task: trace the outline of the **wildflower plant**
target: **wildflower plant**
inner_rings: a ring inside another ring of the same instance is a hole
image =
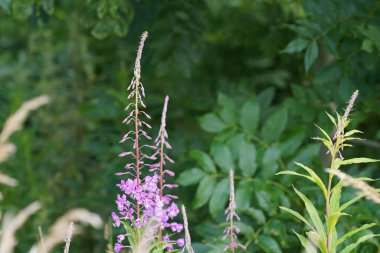
[[[163,111],[161,125],[158,136],[153,145],[144,144],[152,140],[151,136],[146,132],[152,127],[145,121],[151,119],[150,115],[144,111],[146,107],[143,101],[145,95],[145,91],[141,80],[141,59],[143,47],[148,34],[145,31],[141,37],[134,69],[134,76],[128,88],[130,92],[128,99],[133,101],[124,109],[129,111],[129,115],[124,119],[123,123],[127,125],[132,125],[133,130],[124,135],[119,143],[130,142],[132,151],[124,151],[118,156],[130,158],[130,162],[125,165],[125,171],[116,173],[119,176],[129,176],[125,181],[123,178],[117,186],[123,193],[117,195],[116,201],[118,213],[112,212],[113,225],[119,228],[122,223],[127,233],[117,235],[117,241],[114,246],[114,251],[119,252],[125,248],[129,248],[134,253],[163,252],[165,249],[172,252],[176,252],[173,245],[175,242],[171,240],[168,234],[163,235],[163,230],[167,229],[174,233],[178,233],[182,231],[184,225],[170,221],[177,216],[179,212],[178,205],[171,200],[178,198],[173,195],[167,195],[163,192],[165,188],[174,188],[178,185],[170,184],[165,183],[165,175],[174,176],[173,172],[166,168],[166,162],[175,163],[166,153],[166,149],[172,149],[167,139],[168,135],[166,129],[166,115],[169,98],[166,96]],[[176,241],[179,247],[184,247],[185,241],[181,238]],[[124,242],[127,237],[128,245]],[[141,171],[145,171],[144,175]]]
[[[238,227],[234,224],[234,219],[236,218],[239,222],[241,218],[237,215],[236,210],[235,194],[234,183],[234,173],[232,169],[231,168],[229,176],[230,180],[230,196],[229,203],[228,207],[225,212],[226,214],[226,219],[229,224],[225,229],[224,231],[225,235],[223,239],[225,241],[228,237],[229,242],[227,246],[224,248],[224,252],[230,250],[230,252],[234,253],[236,248],[240,247],[243,249],[247,248],[237,242],[237,235],[240,231]]]
[[[320,216],[317,209],[309,198],[300,191],[294,188],[295,192],[301,199],[305,205],[308,215],[310,219],[291,209],[284,207],[279,207],[294,216],[305,224],[309,230],[304,236],[295,232],[301,242],[307,253],[315,253],[319,252],[326,253],[348,253],[355,249],[359,244],[363,242],[379,235],[373,234],[369,234],[362,236],[354,243],[342,246],[347,239],[362,231],[375,225],[375,223],[362,225],[361,227],[352,230],[341,236],[337,234],[337,225],[341,217],[349,214],[343,212],[351,205],[367,195],[366,193],[361,194],[350,200],[345,203],[341,203],[341,192],[345,181],[342,178],[338,183],[334,184],[333,179],[335,175],[340,175],[340,170],[343,166],[361,163],[370,163],[380,161],[372,159],[360,157],[360,158],[345,159],[342,154],[344,148],[353,146],[347,141],[362,140],[354,135],[361,132],[357,129],[346,131],[350,121],[348,117],[351,110],[358,95],[358,91],[354,91],[342,117],[337,113],[336,118],[327,113],[327,115],[334,125],[336,130],[334,136],[330,137],[325,130],[317,126],[323,135],[323,137],[314,137],[315,140],[321,141],[328,151],[331,161],[329,170],[327,186],[317,174],[312,169],[305,165],[297,162],[295,164],[307,173],[304,174],[293,171],[283,171],[277,174],[298,176],[305,178],[317,185],[322,192],[325,200],[325,223]]]

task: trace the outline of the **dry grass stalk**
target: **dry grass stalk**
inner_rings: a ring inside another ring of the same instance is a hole
[[[18,184],[17,180],[10,177],[4,174],[0,173],[0,184],[8,185],[9,186],[13,186],[13,187],[17,185]]]
[[[16,149],[15,144],[9,143],[9,139],[11,135],[17,131],[21,130],[24,122],[28,116],[30,112],[37,109],[45,104],[49,103],[49,96],[43,95],[38,97],[34,98],[23,103],[19,109],[12,115],[7,119],[2,130],[0,134],[0,163],[6,161],[14,152],[15,154]],[[11,186],[15,186],[18,182],[16,180],[5,175],[1,173],[0,178],[0,184],[6,184]]]
[[[28,219],[32,215],[38,211],[41,207],[41,203],[37,201],[29,205],[18,213],[15,217],[12,214],[6,213],[3,220],[2,225],[0,237],[0,253],[12,253],[17,242],[15,235],[16,231],[23,226],[23,225]]]
[[[16,149],[15,145],[14,145],[10,143],[6,143],[1,145],[0,146],[0,163],[4,162],[4,161],[8,160],[8,159],[11,155],[15,153]]]
[[[41,226],[38,227],[40,238],[40,239],[42,246],[42,253],[47,253],[45,244],[44,239],[43,233],[41,227]]]
[[[186,211],[186,209],[184,205],[182,205],[182,213],[184,221],[185,237],[185,241],[186,245],[185,246],[187,250],[188,253],[194,253],[194,251],[192,247],[191,246],[191,238],[188,226],[188,221]]]
[[[71,222],[65,239],[65,244],[64,253],[69,253],[69,251],[71,240],[73,233],[74,228],[74,224],[75,223]]]
[[[380,196],[379,191],[372,187],[362,180],[353,177],[341,171],[335,170],[326,170],[331,173],[332,173],[342,180],[346,186],[349,186],[353,188],[358,189],[361,193],[365,194],[366,198],[374,202],[375,203],[380,204]]]
[[[61,243],[66,242],[67,234],[67,227],[69,227],[71,223],[75,221],[81,223],[90,225],[95,228],[102,228],[103,222],[98,214],[93,213],[85,209],[73,209],[66,212],[62,217],[58,218],[49,230],[48,234],[44,238],[44,243],[41,241],[31,247],[29,253],[39,253],[44,252],[43,250],[45,247],[46,252],[50,252],[55,246]],[[71,235],[79,234],[80,230],[76,229]]]
[[[0,145],[2,145],[8,142],[9,138],[13,133],[22,129],[22,126],[24,122],[28,116],[31,111],[35,110],[44,105],[48,103],[49,103],[49,97],[45,95],[40,96],[27,101],[23,103],[19,109],[12,115],[7,119],[5,123],[2,131],[0,134]]]

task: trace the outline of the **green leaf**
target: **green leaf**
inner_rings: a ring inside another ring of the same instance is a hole
[[[311,241],[320,249],[322,253],[328,253],[327,250],[325,241],[327,240],[323,238],[322,238],[320,234],[314,231],[310,231],[306,233],[306,234]]]
[[[362,42],[362,44],[361,49],[369,53],[372,53],[374,49],[374,43],[369,39],[364,39]]]
[[[295,164],[303,169],[307,172],[308,172],[311,177],[313,182],[315,182],[320,189],[321,189],[324,194],[325,198],[327,198],[327,190],[323,182],[317,174],[310,168],[301,163],[295,162]]]
[[[240,145],[239,150],[239,166],[242,171],[242,174],[247,177],[253,176],[257,168],[256,159],[256,150],[255,145],[244,140]]]
[[[325,240],[326,236],[325,229],[324,231],[324,226],[318,214],[317,210],[309,199],[302,193],[295,188],[294,189],[297,195],[301,198],[305,205],[307,211],[317,231],[319,235],[321,235],[324,240]]]
[[[251,99],[246,102],[243,106],[241,110],[240,115],[239,122],[245,132],[252,134],[255,134],[259,123],[260,117],[260,109],[258,104],[256,100],[255,99]]]
[[[227,125],[216,115],[212,113],[209,113],[199,118],[201,128],[207,132],[212,133],[217,133],[222,131],[227,128]]]
[[[184,172],[180,174],[176,182],[183,186],[186,186],[193,185],[199,182],[206,174],[201,169],[197,168],[194,168],[186,170]]]
[[[306,251],[305,253],[317,253],[317,251],[308,239],[301,235],[297,233],[293,230],[293,231],[297,236],[301,242],[302,245]]]
[[[1,8],[8,14],[10,14],[11,2],[11,0],[0,0],[0,8]]]
[[[244,134],[240,133],[235,135],[234,135],[228,139],[227,143],[232,155],[234,160],[239,160],[240,154],[240,149],[241,145],[243,142],[247,142],[246,137],[245,139]]]
[[[288,53],[290,54],[300,52],[306,48],[308,44],[308,40],[302,38],[298,38],[294,40],[289,42],[287,46],[280,52],[284,53]]]
[[[339,162],[341,166],[342,165],[356,164],[361,163],[366,163],[379,162],[380,160],[377,160],[369,158],[365,158],[361,157],[362,158],[356,158],[344,160],[342,160]]]
[[[220,109],[218,113],[220,117],[223,121],[225,123],[229,126],[234,126],[237,122],[237,108],[235,103],[229,98],[220,92],[218,95],[218,102]]]
[[[349,131],[344,134],[344,137],[348,137],[356,133],[362,133],[364,132],[355,129],[350,131]]]
[[[265,108],[266,110],[271,104],[273,100],[275,95],[275,91],[276,91],[274,87],[271,87],[264,90],[258,94],[256,99],[262,112]]]
[[[309,45],[307,48],[304,58],[305,71],[306,69],[307,73],[316,60],[318,56],[318,46],[316,41],[314,39]]]
[[[131,247],[135,247],[137,245],[138,241],[139,233],[140,233],[140,229],[134,229],[127,223],[123,221],[120,222],[123,224],[124,228],[129,236],[128,235],[128,240]]]
[[[348,201],[339,207],[339,211],[343,211],[344,210],[348,207],[362,198],[366,196],[366,193],[362,193],[364,194],[361,194],[354,198]]]
[[[214,143],[211,148],[211,154],[213,158],[216,163],[222,170],[228,174],[230,170],[234,168],[235,167],[233,161],[232,155],[228,147],[220,143]]]
[[[204,205],[205,205],[212,195],[213,192],[216,184],[216,182],[215,178],[210,176],[207,176],[203,178],[198,187],[196,192],[195,199],[193,204],[194,208],[198,208],[203,206]]]
[[[330,153],[332,149],[332,145],[331,142],[324,138],[318,137],[312,137],[313,140],[317,140],[322,142],[329,151],[330,149]]]
[[[267,149],[264,154],[262,163],[263,167],[261,171],[262,176],[265,178],[270,178],[274,176],[277,171],[279,167],[278,163],[279,157],[280,159],[281,152],[277,147],[277,145],[273,145]]]
[[[288,112],[286,108],[283,108],[278,110],[267,119],[264,124],[261,130],[262,138],[266,141],[270,143],[278,140],[285,129],[287,124],[288,116]]]
[[[274,206],[273,200],[271,198],[271,192],[270,192],[263,190],[259,190],[254,192],[257,202],[258,206],[262,209],[266,211],[271,216],[275,214],[275,210],[273,210]]]
[[[279,146],[282,155],[285,156],[289,156],[293,155],[296,150],[300,147],[302,143],[305,138],[305,132],[303,131],[299,131],[289,137],[288,139],[283,142],[280,143]]]
[[[311,230],[315,231],[315,228],[308,222],[306,218],[305,218],[300,214],[298,212],[294,211],[291,209],[284,207],[280,206],[280,210],[281,209],[289,213],[297,218],[308,226]]]
[[[340,212],[336,212],[331,214],[327,220],[327,232],[330,236],[334,230],[335,232],[336,230],[336,225],[340,217],[343,216],[348,215],[348,214]]]
[[[341,180],[338,184],[337,183],[331,191],[330,204],[329,211],[330,213],[334,213],[339,211],[341,194],[341,190],[343,186],[343,180]]]
[[[327,115],[331,121],[334,125],[336,128],[337,126],[337,124],[334,117],[328,113],[326,112]]]
[[[218,183],[210,200],[209,205],[209,209],[212,216],[214,217],[223,212],[227,203],[229,195],[229,180],[230,179],[226,178],[218,182]]]
[[[359,232],[363,230],[367,229],[376,225],[376,223],[373,223],[369,224],[365,224],[358,228],[354,229],[340,237],[334,246],[335,247],[342,243],[347,239]]]
[[[243,209],[249,208],[254,190],[252,186],[252,182],[246,180],[242,180],[238,185],[236,192],[236,204],[238,209],[242,208]]]
[[[327,133],[327,132],[317,125],[315,124],[316,127],[320,130],[330,143],[332,143],[332,141],[330,137]]]
[[[97,39],[101,40],[106,38],[109,34],[111,30],[111,23],[112,23],[110,19],[100,19],[102,20],[98,20],[95,25],[91,32],[93,36]]]
[[[292,161],[296,161],[305,162],[309,161],[314,158],[312,157],[317,157],[320,151],[320,144],[316,143],[312,143],[314,144],[308,144],[303,147],[295,156]]]
[[[293,171],[285,170],[287,171],[281,171],[275,174],[278,175],[291,175],[303,177],[308,179],[313,182],[313,179],[311,177],[304,174],[303,174]]]
[[[216,173],[216,171],[217,171],[213,161],[212,160],[209,156],[209,155],[201,151],[197,150],[194,150],[190,151],[190,156],[196,160],[200,165],[203,170],[210,173]]]
[[[356,248],[357,248],[358,245],[370,239],[375,237],[380,236],[380,234],[368,234],[370,235],[365,235],[359,238],[356,243],[351,244],[345,247],[340,253],[349,253]]]
[[[246,237],[247,238],[253,238],[254,236],[254,231],[252,227],[249,223],[239,222],[241,221],[237,221],[233,223],[240,229],[240,233]]]
[[[282,252],[276,240],[271,237],[264,235],[260,235],[257,239],[256,244],[266,253],[282,253]]]
[[[24,20],[28,17],[32,15],[33,11],[33,6],[34,6],[33,2],[29,1],[12,1],[11,6],[11,11],[14,17],[15,17],[18,19]]]
[[[129,30],[128,24],[123,20],[114,20],[113,25],[113,31],[116,35],[121,37],[126,35],[128,32],[128,28]]]
[[[54,11],[54,0],[42,0],[41,3],[43,8],[46,12],[47,14],[52,15]]]
[[[266,218],[264,212],[262,210],[253,208],[252,207],[246,208],[244,208],[244,209],[240,207],[239,210],[249,216],[256,221],[256,223],[260,225],[260,224],[264,224],[266,222]]]

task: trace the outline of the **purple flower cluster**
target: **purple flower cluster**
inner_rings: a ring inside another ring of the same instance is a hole
[[[173,233],[178,233],[182,231],[183,225],[172,221],[179,213],[178,205],[172,201],[178,196],[164,194],[164,188],[176,188],[178,185],[170,184],[165,184],[164,175],[174,176],[173,172],[165,168],[166,162],[175,163],[165,152],[165,148],[171,149],[170,145],[167,141],[166,122],[166,117],[168,98],[166,96],[162,117],[161,125],[157,139],[155,141],[155,145],[141,145],[140,141],[144,139],[149,142],[152,139],[147,132],[142,129],[143,127],[152,128],[149,124],[139,118],[142,116],[150,120],[149,115],[140,109],[140,107],[145,108],[142,98],[146,95],[142,84],[140,81],[140,63],[143,46],[148,33],[144,33],[141,38],[140,46],[138,50],[134,72],[134,77],[128,89],[131,91],[128,97],[134,101],[126,107],[126,110],[133,108],[123,123],[127,124],[133,124],[134,130],[124,135],[120,142],[123,143],[127,141],[132,142],[132,151],[123,152],[118,156],[131,158],[132,162],[126,164],[125,171],[116,173],[118,176],[127,175],[131,178],[121,180],[117,187],[123,192],[117,195],[116,201],[118,213],[112,212],[113,225],[119,228],[122,220],[128,220],[131,226],[138,229],[144,226],[152,219],[159,223],[159,238],[171,243],[167,250],[173,249],[172,243],[168,235],[162,236],[162,232],[165,228]],[[117,242],[113,248],[117,252],[126,247],[122,244],[128,234],[122,234],[117,236]],[[147,168],[151,174],[141,178],[141,170]],[[184,247],[184,239],[178,239],[176,243],[180,247]],[[158,160],[158,162],[151,164],[146,164],[145,160]],[[152,155],[148,155],[144,150],[153,150]]]
[[[121,220],[130,220],[133,226],[140,228],[147,224],[149,219],[153,219],[161,223],[161,228],[167,228],[176,233],[183,231],[183,225],[176,222],[170,222],[170,220],[177,216],[179,212],[178,206],[173,202],[170,201],[171,198],[166,196],[161,199],[159,194],[160,192],[158,185],[159,178],[156,172],[153,176],[146,176],[141,182],[140,186],[137,186],[137,179],[120,180],[122,181],[117,185],[123,194],[118,194],[116,202],[119,215],[114,212],[112,212],[113,225],[117,227],[121,226]],[[117,238],[117,244],[115,244],[115,251],[118,252],[124,247],[122,244],[127,235],[119,235]],[[140,217],[136,217],[135,208],[138,203],[142,208],[142,214]],[[179,239],[177,242],[178,246],[182,247],[184,245],[183,240]],[[169,236],[162,238],[169,242]],[[172,249],[172,244],[171,246],[167,249]]]

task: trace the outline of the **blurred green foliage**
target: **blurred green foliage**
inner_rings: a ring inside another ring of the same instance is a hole
[[[285,167],[294,169],[293,160],[313,164],[323,172],[324,150],[308,138],[316,134],[313,123],[326,127],[325,111],[332,112],[342,109],[353,90],[359,89],[361,93],[352,124],[364,131],[367,141],[357,143],[356,156],[378,157],[380,145],[380,71],[380,3],[374,0],[345,1],[341,0],[259,0],[163,0],[159,1],[115,0],[60,1],[56,0],[0,0],[0,123],[25,100],[45,92],[54,99],[51,104],[35,113],[27,123],[26,129],[14,135],[12,140],[18,147],[17,154],[0,168],[19,180],[20,187],[2,189],[5,199],[1,204],[2,210],[18,210],[37,198],[44,203],[44,207],[18,235],[17,252],[26,252],[38,237],[38,225],[46,232],[53,220],[72,207],[85,207],[100,214],[107,220],[114,205],[116,177],[114,173],[123,162],[116,155],[124,149],[117,141],[127,130],[121,123],[124,116],[123,109],[126,104],[126,88],[131,78],[138,36],[146,29],[150,33],[142,62],[142,80],[146,88],[148,110],[152,113],[154,126],[158,124],[162,100],[167,93],[171,98],[168,117],[169,133],[179,182],[185,186],[177,193],[188,207],[189,218],[197,252],[207,252],[213,244],[217,253],[222,228],[223,212],[227,198],[227,170],[233,166],[237,172],[238,213],[243,217],[242,242],[250,242],[249,249],[256,252],[294,252],[301,247],[290,228],[303,228],[276,207],[280,204],[304,212],[289,188],[294,184],[308,194],[316,191],[313,187],[287,177],[275,178],[274,173]],[[344,219],[345,230],[369,222],[379,222],[380,212],[374,203],[364,201],[352,208],[353,217]],[[73,240],[72,252],[104,252],[106,244],[101,231],[90,231]],[[379,178],[379,173],[375,166],[352,166],[348,174]],[[379,246],[375,242],[360,247],[357,252],[375,252]],[[317,206],[323,206],[322,196],[315,196]],[[349,198],[354,193],[347,189],[343,198]]]

